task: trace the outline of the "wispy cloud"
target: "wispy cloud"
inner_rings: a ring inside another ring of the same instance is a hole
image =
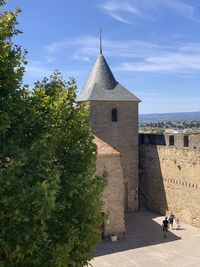
[[[49,76],[49,74],[50,76],[53,72],[54,71],[44,66],[42,62],[38,61],[30,60],[28,65],[26,67],[26,76],[34,78],[38,78],[38,79]]]
[[[97,49],[98,39],[91,36],[78,36],[80,37],[69,38],[59,41],[54,42],[51,44],[46,46],[46,48],[47,52],[52,53],[58,53],[64,50],[69,47],[75,47],[76,49],[77,45],[81,51],[81,49],[86,53],[95,53]]]
[[[179,0],[131,0],[127,1],[113,0],[105,0],[104,2],[98,5],[99,9],[108,15],[119,21],[127,24],[131,24],[137,19],[142,19],[142,20],[146,19],[154,21],[156,16],[160,14],[160,10],[164,10],[168,14],[169,11],[172,11],[183,17],[196,22],[200,22],[199,18],[195,16],[195,10],[194,6],[190,4],[186,4]]]
[[[140,13],[139,12],[135,7],[128,2],[124,1],[120,3],[119,1],[108,1],[103,4],[99,5],[102,8],[107,11],[113,12],[124,11],[136,14]]]
[[[142,60],[142,62],[124,62],[115,68],[115,70],[121,71],[136,72],[146,72],[157,73],[186,74],[190,74],[200,72],[200,54],[182,54],[178,52],[176,53],[167,53],[167,52],[162,55],[160,55],[152,57],[147,57]]]
[[[85,56],[82,57],[82,56],[75,55],[74,58],[76,60],[80,60],[86,62],[90,62],[91,61],[89,57],[87,56],[83,57]]]
[[[64,52],[68,47],[73,48],[74,58],[78,59],[94,57],[98,53],[99,47],[99,39],[96,37],[90,36],[84,35],[86,36],[81,36],[54,42],[51,44],[46,46],[46,49],[49,54],[52,55],[58,54]],[[158,50],[162,49],[162,45],[148,42],[144,42],[135,40],[134,41],[130,40],[124,41],[115,41],[107,39],[103,39],[103,49],[106,54],[110,56],[116,57],[138,57],[142,56],[156,53]]]
[[[164,0],[163,3],[166,7],[170,8],[186,18],[197,22],[200,22],[200,19],[195,16],[195,10],[194,6],[180,2],[181,1],[171,0]]]
[[[45,68],[46,67],[32,66],[27,66],[26,69],[26,75],[33,77],[44,77],[48,76],[52,74],[53,70],[51,71]]]
[[[45,56],[45,60],[47,63],[51,63],[55,61],[56,59],[54,57],[50,56]]]
[[[58,66],[53,65],[55,66],[49,65],[47,68],[45,58],[43,61],[35,60],[29,60],[29,62],[27,66],[26,65],[26,70],[24,80],[24,82],[29,84],[29,85],[33,86],[36,81],[39,80],[43,79],[44,77],[48,77],[53,74],[53,73],[57,68],[58,70]],[[67,74],[66,80],[69,77],[73,77],[76,79],[77,77],[84,76],[84,77],[88,74],[84,71],[79,69],[70,68],[70,69],[63,68],[59,68],[59,69],[63,74],[64,77]]]
[[[104,52],[107,56],[116,60],[115,66],[111,69],[115,71],[132,72],[146,72],[157,73],[180,74],[184,73],[187,74],[193,74],[200,73],[200,43],[185,42],[185,43],[180,42],[170,43],[157,43],[134,40],[115,41],[107,39],[103,41],[105,47]],[[73,49],[72,54],[74,59],[84,61],[93,61],[98,51],[98,38],[91,36],[80,36],[53,43],[46,47],[47,52],[54,55],[64,53],[69,46]]]
[[[132,22],[126,19],[121,16],[116,14],[117,13],[112,12],[108,12],[111,17],[112,17],[118,21],[123,22],[121,23],[132,24]]]
[[[128,24],[130,24],[133,23],[129,20],[124,17],[127,17],[123,15],[126,13],[128,13],[136,15],[140,15],[140,11],[132,4],[126,1],[121,2],[114,0],[116,1],[108,1],[103,3],[97,6],[101,9],[101,10],[115,19],[119,21]]]

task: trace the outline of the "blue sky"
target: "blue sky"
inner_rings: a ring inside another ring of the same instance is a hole
[[[23,10],[19,17],[20,27],[24,33],[16,39],[16,42],[28,50],[28,63],[24,81],[32,86],[35,81],[49,75],[56,69],[61,70],[65,79],[72,75],[76,79],[80,90],[88,74],[96,59],[99,49],[99,26],[103,28],[103,53],[117,80],[142,100],[140,107],[140,113],[157,113],[191,111],[200,111],[200,7],[200,3],[196,0],[89,0],[33,0],[13,0],[9,2],[8,8],[18,6]]]

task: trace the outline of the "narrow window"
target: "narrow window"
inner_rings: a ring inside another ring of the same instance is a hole
[[[188,136],[184,136],[184,147],[188,147],[189,145],[189,140]]]
[[[117,110],[116,108],[113,108],[111,112],[112,123],[113,122],[117,122],[118,121]]]
[[[169,146],[174,146],[174,136],[170,135],[172,136],[169,136]]]

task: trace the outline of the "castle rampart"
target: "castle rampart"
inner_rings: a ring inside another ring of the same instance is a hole
[[[143,197],[147,208],[160,213],[164,215],[168,211],[173,211],[175,215],[185,222],[195,226],[200,227],[200,135],[186,135],[178,134],[170,135],[140,134],[139,138],[140,140],[139,158],[140,168],[140,201]]]
[[[196,148],[200,148],[200,134],[193,135],[181,134],[141,134],[143,133],[139,134],[139,141],[140,145],[142,144],[161,145],[169,146],[182,147]]]

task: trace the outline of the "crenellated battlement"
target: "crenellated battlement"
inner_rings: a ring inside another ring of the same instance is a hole
[[[160,145],[167,146],[172,146],[181,148],[182,147],[196,148],[200,148],[200,134],[196,135],[175,134],[152,134],[140,133],[139,136],[139,142],[140,146],[142,144]]]

